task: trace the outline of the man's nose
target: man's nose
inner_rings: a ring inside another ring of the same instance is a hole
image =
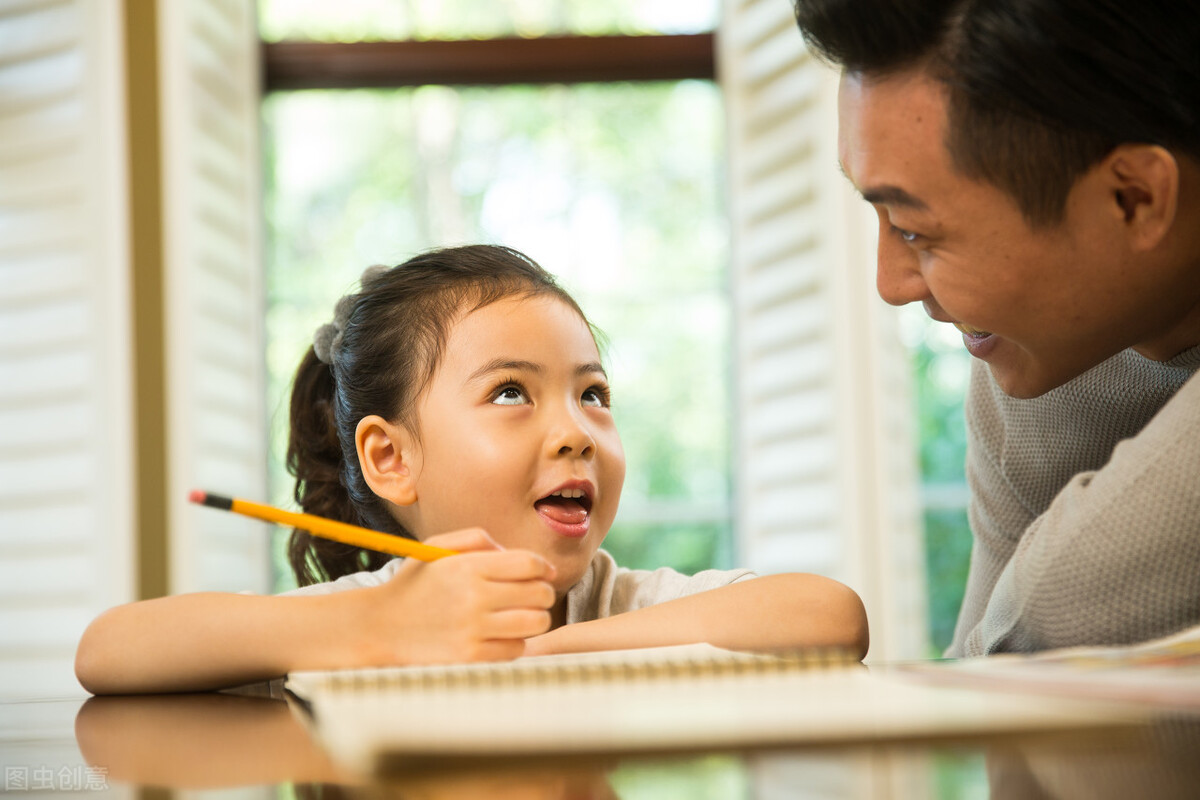
[[[918,256],[910,247],[890,234],[886,227],[881,226],[877,260],[877,290],[882,299],[892,305],[899,306],[914,302],[922,301],[931,296],[920,267]]]

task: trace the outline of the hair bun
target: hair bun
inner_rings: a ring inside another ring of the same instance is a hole
[[[322,363],[328,364],[332,364],[332,349],[334,340],[340,332],[333,323],[327,323],[320,326],[316,331],[313,338],[313,349],[316,356]]]
[[[365,287],[367,283],[372,281],[392,268],[387,265],[381,264],[377,264],[368,267],[364,270],[361,276],[360,283]]]

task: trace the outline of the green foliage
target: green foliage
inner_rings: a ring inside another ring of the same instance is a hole
[[[950,643],[961,603],[969,565],[971,537],[966,511],[965,461],[966,441],[962,409],[969,370],[969,356],[962,345],[960,337],[952,327],[930,321],[918,313],[907,318],[914,373],[923,492],[925,499],[924,530],[931,655],[940,655]]]
[[[920,447],[920,462],[924,483],[960,483],[964,481],[965,444],[965,428],[962,411],[969,357],[959,342],[958,350],[948,349],[930,332],[913,351],[918,414]]]
[[[728,546],[728,525],[726,521],[663,523],[622,523],[618,521],[609,534],[605,547],[616,556],[621,565],[637,569],[654,569],[668,564],[688,574],[715,567],[730,568]]]
[[[961,603],[969,565],[971,538],[965,510],[929,510],[924,514],[926,567],[929,611],[931,655],[940,655],[950,644]]]

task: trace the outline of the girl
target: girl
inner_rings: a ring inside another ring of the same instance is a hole
[[[688,577],[668,569],[633,571],[620,568],[599,547],[615,517],[626,464],[609,407],[609,387],[590,326],[572,298],[529,258],[503,247],[472,246],[426,253],[392,269],[373,268],[364,274],[361,291],[339,300],[333,321],[319,329],[297,372],[292,397],[288,464],[296,479],[295,496],[303,511],[418,539],[462,554],[428,563],[388,557],[293,532],[289,556],[302,588],[277,596],[207,593],[173,596],[119,606],[96,619],[83,634],[75,660],[78,680],[94,694],[204,690],[269,679],[300,669],[507,659],[528,655],[702,642],[743,649],[839,644],[864,655],[868,630],[862,603],[852,590],[827,578],[798,574],[757,577],[745,570],[707,571]]]

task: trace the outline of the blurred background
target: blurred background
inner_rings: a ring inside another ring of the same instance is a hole
[[[278,591],[294,583],[280,555],[286,533],[186,504],[187,490],[201,488],[291,506],[291,483],[282,466],[290,378],[314,331],[369,264],[395,264],[427,248],[482,241],[516,246],[557,275],[601,330],[629,471],[620,513],[605,545],[624,566],[693,570],[747,564],[765,572],[802,569],[832,575],[856,588],[869,605],[875,660],[935,656],[950,642],[969,554],[961,409],[968,360],[956,331],[930,323],[919,309],[888,309],[873,293],[874,218],[836,169],[835,75],[805,54],[786,0],[233,0],[30,0],[0,7],[0,692],[20,695],[77,692],[69,666],[80,631],[102,609],[135,598],[202,589]]]

